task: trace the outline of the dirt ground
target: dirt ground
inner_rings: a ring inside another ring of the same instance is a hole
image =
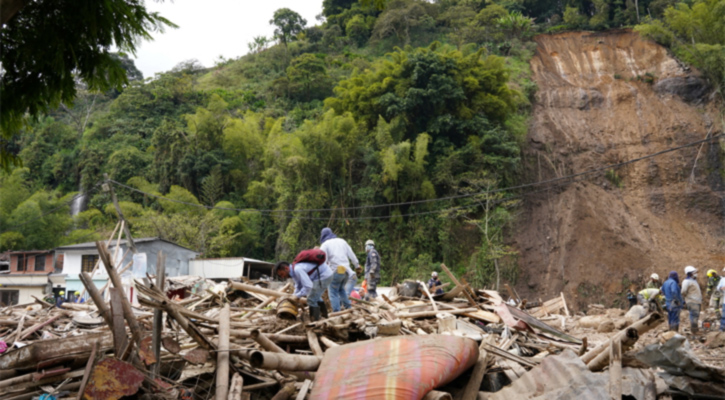
[[[529,300],[547,299],[564,291],[571,308],[582,310],[591,302],[623,307],[626,288],[641,289],[647,277],[654,272],[665,278],[670,270],[682,271],[687,264],[698,267],[703,278],[707,268],[722,269],[725,264],[723,249],[723,186],[720,144],[714,142],[687,148],[637,162],[615,170],[601,172],[575,183],[531,188],[514,234],[514,245],[519,252],[520,277],[516,291]],[[696,72],[684,68],[661,46],[642,39],[632,31],[620,30],[601,33],[574,32],[536,37],[538,48],[531,64],[538,90],[524,155],[526,181],[540,181],[562,177],[611,164],[634,159],[703,139],[722,132],[722,123],[713,103]]]

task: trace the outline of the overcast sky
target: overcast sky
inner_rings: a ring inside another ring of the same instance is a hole
[[[145,77],[154,77],[155,73],[168,71],[180,62],[191,59],[197,59],[206,67],[212,67],[219,55],[229,58],[235,58],[248,52],[247,44],[253,37],[261,35],[271,37],[274,29],[268,22],[278,8],[289,8],[297,12],[306,19],[308,27],[317,24],[315,16],[321,13],[323,0],[177,0],[160,2],[146,0],[148,10],[156,11],[177,25],[178,29],[167,29],[164,34],[155,33],[153,41],[141,43],[136,54],[135,64],[143,73]]]

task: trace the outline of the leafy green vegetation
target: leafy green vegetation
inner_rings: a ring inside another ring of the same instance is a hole
[[[432,3],[420,0],[323,0],[324,23],[312,27],[293,10],[280,9],[271,18],[276,37],[257,36],[249,44],[249,53],[239,59],[223,60],[208,70],[191,59],[148,81],[139,80],[132,62],[121,57],[130,82],[122,87],[77,87],[74,104],[56,103],[4,144],[25,163],[0,173],[0,249],[44,248],[107,237],[117,218],[108,193],[99,185],[105,173],[124,186],[113,185],[135,236],[160,236],[198,250],[208,257],[248,256],[270,260],[289,259],[302,248],[316,245],[321,227],[330,226],[362,254],[364,240],[374,239],[383,257],[385,282],[424,277],[442,260],[479,287],[517,280],[516,252],[505,244],[506,232],[514,218],[517,202],[501,188],[518,183],[521,149],[536,88],[528,63],[534,52],[533,34],[559,29],[602,28],[635,24],[650,13],[655,18],[672,13],[664,1],[595,1],[589,2],[444,0]],[[85,193],[85,210],[71,216],[70,209],[79,192]],[[659,23],[676,37],[681,35],[674,20]]]

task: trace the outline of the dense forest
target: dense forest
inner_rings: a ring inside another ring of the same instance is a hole
[[[493,282],[499,272],[502,280],[516,282],[516,251],[505,244],[522,193],[505,189],[523,182],[521,152],[536,91],[527,63],[535,51],[534,35],[569,30],[631,27],[671,48],[679,58],[701,69],[720,94],[725,80],[725,1],[624,0],[560,1],[506,0],[325,0],[316,26],[288,8],[269,16],[275,37],[257,37],[248,44],[248,53],[237,59],[220,59],[212,68],[205,68],[192,58],[168,72],[144,79],[127,54],[115,55],[127,73],[127,85],[104,91],[91,90],[78,78],[75,98],[32,120],[3,144],[23,162],[0,172],[0,250],[38,249],[107,238],[118,219],[103,181],[107,172],[134,237],[159,236],[201,252],[204,257],[248,256],[268,260],[288,259],[303,248],[317,245],[320,230],[327,225],[362,255],[364,240],[373,238],[381,254],[385,282],[427,275],[437,262],[446,262],[479,287]]]

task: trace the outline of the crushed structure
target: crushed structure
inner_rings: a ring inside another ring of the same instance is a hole
[[[292,285],[276,286],[273,282],[242,279],[219,283],[192,277],[165,279],[163,253],[158,254],[158,275],[134,282],[139,304],[131,304],[118,273],[123,266],[114,264],[104,242],[96,243],[111,284],[107,291],[97,287],[85,272],[80,277],[93,302],[65,304],[60,308],[36,298],[34,303],[3,308],[0,312],[0,335],[6,345],[0,357],[0,399],[31,399],[46,394],[59,398],[111,399],[130,398],[203,399],[300,399],[351,398],[480,399],[603,399],[630,396],[636,399],[684,398],[694,395],[725,396],[725,375],[721,333],[710,334],[705,344],[671,333],[663,334],[663,317],[657,311],[632,317],[622,311],[593,306],[587,316],[571,314],[563,295],[533,307],[507,287],[508,296],[492,290],[477,290],[442,266],[453,285],[447,293],[433,296],[424,283],[408,281],[372,302],[353,299],[353,308],[329,314],[328,318],[310,323],[304,304],[289,303]]]

